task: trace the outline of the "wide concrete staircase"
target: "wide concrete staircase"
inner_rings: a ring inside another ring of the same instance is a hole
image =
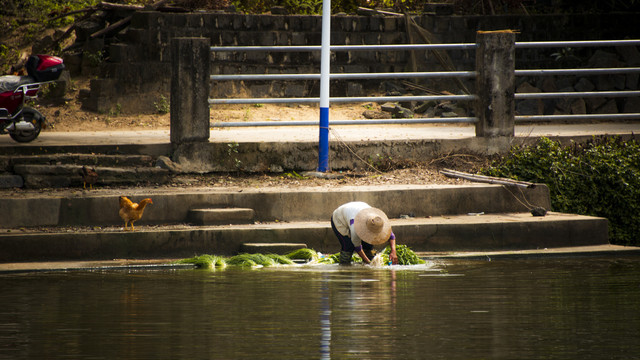
[[[542,185],[526,188],[481,184],[451,186],[409,185],[291,189],[279,188],[248,189],[183,189],[168,193],[149,190],[133,190],[127,194],[103,193],[93,196],[73,196],[12,198],[0,199],[0,212],[9,215],[0,217],[0,262],[59,260],[146,258],[180,258],[203,254],[231,255],[240,252],[285,252],[298,247],[308,247],[326,253],[334,253],[340,250],[329,223],[333,209],[347,201],[364,201],[385,211],[390,218],[399,243],[421,252],[440,253],[466,251],[495,251],[592,246],[608,244],[607,219],[549,212],[544,216],[533,216],[530,210],[536,207],[551,209],[547,186]],[[150,196],[154,203],[148,206],[142,219],[136,223],[136,231],[124,231],[118,213],[118,195],[128,195],[134,202]]]

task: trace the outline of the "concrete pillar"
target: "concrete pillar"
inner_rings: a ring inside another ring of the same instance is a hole
[[[206,38],[175,38],[170,41],[172,66],[170,104],[170,140],[173,145],[195,142],[207,142],[210,135],[209,116],[210,117],[208,101],[210,89],[210,40]]]
[[[477,32],[476,69],[477,73],[476,86],[479,99],[476,103],[476,111],[479,121],[476,125],[476,137],[514,137],[514,127],[515,105],[514,97],[515,87],[515,33],[509,30],[499,31]]]

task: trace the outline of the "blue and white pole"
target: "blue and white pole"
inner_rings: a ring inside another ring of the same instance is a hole
[[[331,8],[331,4],[330,0],[323,0],[322,25],[321,63],[320,101],[319,140],[319,155],[317,172],[326,172],[329,168],[329,113],[330,93],[329,89],[330,85],[330,37],[331,27],[330,22]]]

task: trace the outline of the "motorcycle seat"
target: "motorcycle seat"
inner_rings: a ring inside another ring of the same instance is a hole
[[[0,93],[10,91],[15,91],[19,86],[32,83],[37,83],[31,76],[23,76],[7,75],[5,76],[0,76]]]

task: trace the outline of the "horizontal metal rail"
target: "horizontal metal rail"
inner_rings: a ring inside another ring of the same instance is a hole
[[[636,73],[640,72],[640,67],[627,67],[623,68],[602,68],[580,69],[541,69],[519,70],[514,71],[516,76],[557,76],[580,75],[606,75],[619,74]]]
[[[330,51],[396,51],[419,50],[457,50],[474,49],[478,46],[473,43],[451,43],[447,44],[404,44],[382,45],[334,45],[330,46]],[[215,52],[248,52],[259,51],[282,52],[312,52],[321,50],[321,45],[310,45],[308,46],[230,46],[210,47],[210,51]]]
[[[332,97],[329,102],[337,103],[379,102],[412,101],[430,101],[434,100],[451,101],[472,101],[478,99],[477,95],[434,95],[430,96],[385,96],[379,97]],[[320,98],[316,97],[310,97],[308,98],[246,98],[208,99],[209,104],[264,104],[287,103],[319,103]]]
[[[566,120],[584,119],[591,120],[627,120],[640,119],[640,113],[623,113],[621,114],[583,114],[561,115],[523,115],[515,116],[515,122],[532,121]]]
[[[340,73],[330,74],[330,78],[334,80],[363,79],[384,79],[407,78],[441,78],[445,77],[458,78],[473,78],[477,76],[476,71],[453,71],[449,72],[409,72],[387,73]],[[276,81],[285,80],[320,80],[320,74],[245,74],[243,75],[211,75],[209,80],[216,81],[238,81],[261,80],[272,80]]]
[[[333,79],[338,80],[361,79],[381,79],[404,78],[441,78],[445,77],[456,78],[474,78],[478,75],[476,71],[451,71],[447,72],[409,72],[387,73],[336,73],[329,75]],[[640,67],[628,67],[626,68],[604,68],[582,69],[545,69],[515,70],[515,76],[552,76],[575,75],[594,75],[640,73]],[[320,80],[320,74],[245,74],[239,75],[210,75],[210,80],[215,81],[239,81],[262,80]]]
[[[334,45],[330,46],[330,51],[396,51],[419,50],[472,50],[477,48],[477,44],[473,43],[452,43],[448,44],[403,44],[381,45]],[[599,46],[603,47],[626,46],[640,46],[640,40],[592,40],[590,41],[554,41],[532,42],[515,42],[515,48],[538,48],[561,47],[592,47]],[[245,52],[260,51],[283,52],[312,52],[321,50],[321,45],[311,45],[307,46],[222,46],[218,47],[214,46],[210,47],[211,52]]]
[[[589,41],[554,41],[532,42],[515,42],[515,49],[524,48],[538,48],[561,47],[594,47],[601,46],[599,47],[630,46],[636,46],[640,45],[640,40],[593,40]]]
[[[450,118],[421,118],[399,119],[372,119],[350,120],[331,120],[329,124],[333,126],[346,125],[370,125],[393,124],[429,124],[452,123],[468,123],[470,124],[478,122],[478,117],[452,117]],[[231,127],[264,127],[271,126],[275,127],[280,126],[318,126],[320,121],[263,121],[261,122],[217,122],[210,125],[212,128]]]
[[[583,98],[606,97],[631,97],[640,96],[640,91],[602,91],[598,92],[556,92],[534,93],[515,93],[515,100],[528,99],[534,99],[557,98]]]

